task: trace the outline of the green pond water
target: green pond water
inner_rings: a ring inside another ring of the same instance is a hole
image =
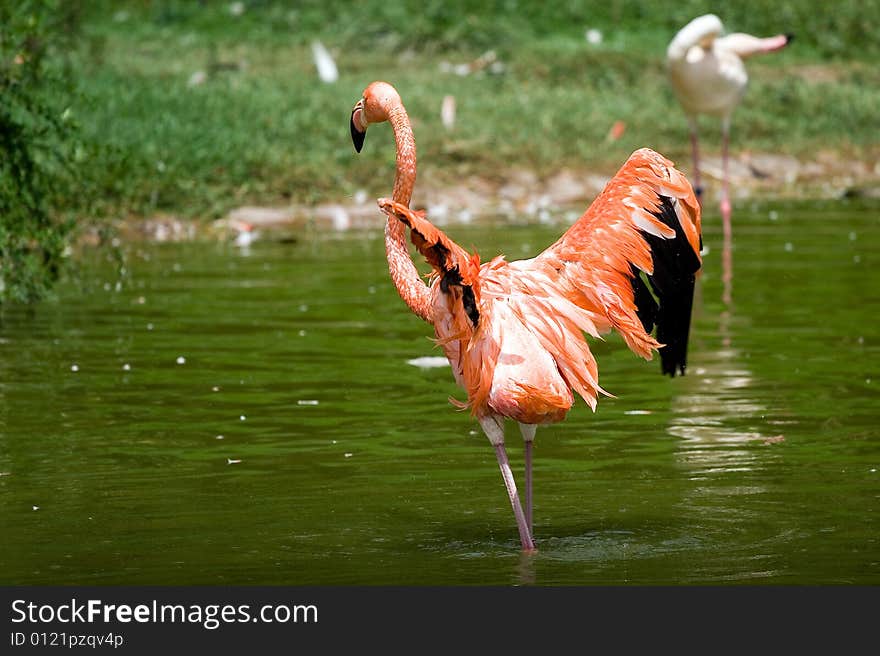
[[[492,449],[472,418],[448,404],[449,395],[462,399],[448,368],[419,369],[408,360],[441,355],[429,340],[430,328],[411,315],[389,283],[380,229],[348,234],[302,233],[290,244],[267,235],[246,251],[221,243],[136,244],[85,253],[54,299],[31,309],[6,307],[0,332],[0,584],[825,584],[880,583],[880,220],[877,206],[831,203],[737,206],[734,216],[732,303],[725,305],[718,211],[705,215],[704,239],[708,249],[695,303],[687,377],[661,377],[658,361],[646,362],[631,354],[616,336],[594,344],[602,385],[617,398],[602,398],[595,414],[580,401],[564,423],[539,429],[535,453],[535,556],[521,555],[516,527]],[[556,239],[565,226],[498,223],[447,228],[452,237],[488,256],[530,257]],[[522,444],[515,426],[508,424],[508,448],[515,474],[522,479]]]

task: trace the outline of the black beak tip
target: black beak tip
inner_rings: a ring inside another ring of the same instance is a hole
[[[792,33],[785,33],[786,40],[787,44],[791,43],[793,39],[794,41],[795,35]]]
[[[352,118],[350,126],[352,141],[356,152],[360,153],[362,149],[365,137],[365,133],[357,129]]]

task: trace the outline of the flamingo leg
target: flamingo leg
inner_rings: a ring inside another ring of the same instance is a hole
[[[702,203],[702,196],[703,190],[701,184],[701,180],[699,164],[699,151],[698,126],[696,116],[689,119],[692,154],[694,185],[694,190],[699,202]]]
[[[721,209],[723,228],[722,273],[723,290],[722,301],[729,307],[732,301],[732,240],[731,207],[729,196],[729,168],[728,164],[729,154],[729,134],[730,120],[727,116],[722,123],[722,188]]]
[[[730,121],[729,117],[725,117],[722,123],[722,179],[721,210],[723,225],[724,237],[725,241],[729,241],[732,234],[731,223],[731,205],[729,197],[729,135]]]
[[[496,454],[503,478],[515,516],[519,532],[523,550],[526,551],[534,551],[535,549],[527,523],[518,495],[515,483],[504,446],[503,444],[495,445]]]
[[[499,417],[488,417],[480,419],[480,423],[490,441],[494,446],[499,466],[517,524],[523,551],[532,553],[535,549],[531,534],[518,494],[506,451],[504,447],[503,419]]]
[[[530,441],[525,441],[525,474],[526,496],[526,517],[528,526],[530,533],[534,534],[533,527],[533,490],[532,467],[532,447],[533,443]]]
[[[534,425],[520,423],[519,425],[525,444],[525,475],[526,517],[529,530],[532,536],[534,536],[533,523],[533,477],[532,473],[533,443],[537,427]]]

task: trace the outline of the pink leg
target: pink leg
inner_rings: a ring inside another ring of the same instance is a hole
[[[535,436],[537,427],[534,425],[519,423],[521,433],[525,442],[525,459],[526,513],[527,521],[530,533],[534,538],[533,523],[533,482],[532,469],[533,443]]]
[[[732,240],[731,207],[729,196],[729,169],[728,165],[729,149],[729,122],[726,118],[722,125],[722,159],[723,173],[722,188],[721,209],[723,228],[722,271],[723,293],[723,302],[729,306],[732,300]]]
[[[729,168],[728,164],[729,156],[729,120],[725,119],[722,125],[722,180],[721,211],[723,223],[723,228],[725,241],[729,240],[732,234],[731,223],[731,206],[729,198]]]
[[[730,232],[725,230],[722,252],[722,278],[723,288],[722,299],[725,305],[730,306],[732,302],[732,279],[733,275],[732,266],[732,249],[731,236]]]
[[[521,540],[523,550],[531,552],[535,550],[531,535],[518,495],[506,452],[503,443],[495,445],[496,456],[515,516]]]
[[[703,190],[701,184],[701,180],[699,162],[698,128],[696,118],[690,119],[690,135],[692,151],[694,186],[695,193],[699,202],[702,203],[702,196]]]
[[[525,443],[525,474],[526,496],[526,515],[528,527],[531,534],[533,534],[533,509],[532,492],[533,488],[532,469],[532,447],[533,443],[530,440]]]

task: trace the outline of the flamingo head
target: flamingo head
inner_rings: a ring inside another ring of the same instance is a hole
[[[362,97],[353,107],[350,124],[352,140],[356,151],[361,152],[367,128],[370,124],[383,122],[388,120],[393,107],[402,107],[399,95],[393,86],[385,82],[377,81],[370,84],[364,91]]]

